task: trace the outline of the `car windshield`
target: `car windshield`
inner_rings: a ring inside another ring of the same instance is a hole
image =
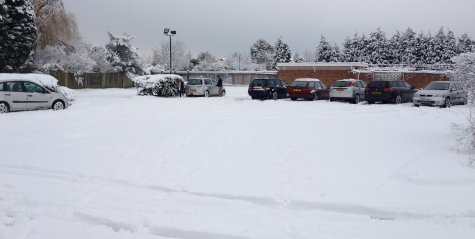
[[[334,87],[348,87],[350,86],[350,82],[348,81],[336,81],[334,85]]]
[[[187,84],[190,85],[201,85],[203,84],[203,80],[201,79],[190,79]]]
[[[308,83],[309,82],[301,81],[295,81],[289,86],[296,87],[306,87]]]
[[[437,82],[433,82],[431,83],[423,89],[428,90],[449,90],[450,84],[450,83]]]
[[[266,84],[268,80],[266,79],[254,79],[251,84],[253,86],[262,86]]]

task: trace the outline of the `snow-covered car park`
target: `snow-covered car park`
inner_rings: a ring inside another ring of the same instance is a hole
[[[475,237],[475,172],[468,164],[468,155],[460,151],[462,129],[467,126],[468,105],[461,105],[446,109],[435,107],[413,107],[412,103],[370,105],[323,101],[253,101],[247,93],[247,87],[226,87],[226,97],[204,98],[170,98],[138,96],[136,89],[77,90],[74,105],[63,111],[26,111],[0,115],[0,239],[22,238],[184,238],[235,239],[320,238],[471,238]]]

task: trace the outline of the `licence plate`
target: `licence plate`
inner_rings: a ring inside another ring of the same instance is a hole
[[[295,89],[292,91],[297,92],[301,92],[301,89]]]
[[[381,95],[383,93],[381,92],[372,92],[373,95]]]
[[[340,92],[344,91],[344,89],[336,89],[336,91]]]
[[[197,91],[193,89],[191,90],[190,91],[190,92],[195,93]]]

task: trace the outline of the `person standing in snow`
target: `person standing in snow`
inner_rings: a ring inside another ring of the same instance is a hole
[[[180,96],[181,98],[183,94],[184,97],[185,93],[185,85],[184,81],[180,81]]]
[[[221,93],[223,89],[223,82],[220,76],[221,75],[217,75],[218,83],[217,82],[217,87],[219,87],[219,92]]]

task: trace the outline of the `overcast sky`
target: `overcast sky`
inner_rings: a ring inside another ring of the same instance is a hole
[[[76,16],[82,36],[86,41],[96,44],[103,44],[107,42],[107,31],[114,33],[128,33],[135,36],[133,44],[140,49],[140,53],[148,54],[164,40],[163,29],[169,27],[177,31],[177,36],[173,39],[181,39],[194,55],[202,51],[209,51],[218,56],[225,57],[234,52],[248,53],[250,46],[259,38],[263,38],[273,44],[279,36],[290,45],[293,51],[297,50],[302,53],[306,50],[313,50],[317,45],[321,34],[333,42],[341,44],[347,35],[352,35],[356,32],[367,34],[379,27],[391,36],[396,30],[404,30],[409,26],[417,32],[437,32],[441,26],[452,29],[457,36],[467,33],[475,39],[475,0],[285,0],[125,0],[63,0],[66,8]]]

